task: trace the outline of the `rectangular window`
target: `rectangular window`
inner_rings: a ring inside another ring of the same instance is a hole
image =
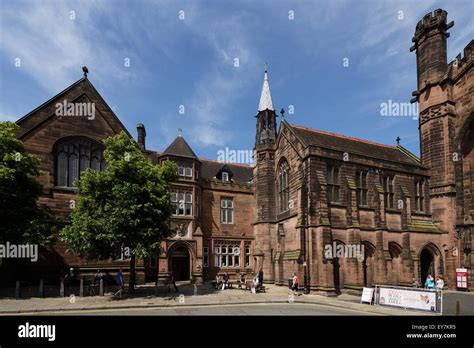
[[[218,246],[215,247],[215,267],[227,268],[238,267],[240,266],[240,243],[236,242],[218,242]]]
[[[339,195],[339,170],[337,167],[328,165],[327,170],[327,188],[328,198],[329,202],[333,203],[337,203],[340,202]]]
[[[192,199],[192,191],[185,191],[175,190],[171,192],[171,203],[174,208],[174,214],[184,216],[192,216],[192,208],[193,204]]]
[[[195,215],[196,217],[199,216],[199,195],[196,194],[195,199]]]
[[[387,175],[382,177],[382,183],[384,191],[384,199],[385,207],[388,208],[393,209],[394,207],[394,177],[392,176]]]
[[[416,210],[420,212],[424,212],[425,210],[424,188],[424,180],[418,180],[416,181],[415,182],[415,204]]]
[[[221,198],[221,223],[226,224],[232,224],[233,222],[233,199],[231,198]]]
[[[367,172],[361,171],[356,173],[357,198],[358,204],[362,206],[366,206],[368,205],[368,201],[367,176]]]
[[[222,175],[222,181],[224,182],[228,182],[229,180],[229,176],[227,172],[223,172]]]
[[[209,267],[209,247],[203,247],[203,267],[205,268]]]
[[[183,163],[178,163],[178,175],[183,178],[192,178],[192,174],[193,168],[192,170],[192,165]]]
[[[246,243],[245,248],[245,266],[246,268],[250,268],[250,244]]]

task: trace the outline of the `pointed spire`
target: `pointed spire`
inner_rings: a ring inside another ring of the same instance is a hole
[[[265,61],[265,67],[264,80],[262,88],[260,100],[258,110],[259,112],[268,109],[274,111],[273,103],[272,101],[269,84],[268,78],[267,65],[268,65]]]

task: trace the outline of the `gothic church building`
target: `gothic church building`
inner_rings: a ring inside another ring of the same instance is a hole
[[[453,22],[447,24],[447,13],[441,9],[428,14],[417,24],[411,50],[416,52],[418,85],[412,100],[420,105],[419,126],[421,157],[416,156],[400,145],[391,146],[288,124],[282,109],[278,123],[266,71],[256,119],[255,158],[253,167],[231,163],[223,163],[198,157],[181,134],[163,152],[146,148],[146,129],[141,123],[137,127],[137,145],[154,164],[169,158],[178,164],[178,179],[173,185],[171,200],[176,209],[170,223],[176,235],[162,243],[162,253],[138,262],[139,282],[164,279],[173,269],[179,280],[203,281],[213,279],[217,273],[227,272],[233,277],[242,272],[249,273],[263,270],[265,282],[286,285],[289,277],[295,272],[310,291],[331,295],[343,292],[359,292],[363,287],[378,284],[410,285],[415,279],[423,283],[428,273],[445,277],[451,289],[455,286],[455,268],[467,267],[472,290],[472,250],[474,223],[474,79],[473,74],[474,40],[468,44],[461,55],[451,62],[447,61],[446,42]],[[39,201],[50,207],[59,218],[66,219],[70,211],[70,201],[77,199],[73,182],[86,167],[105,171],[102,140],[123,130],[131,136],[86,76],[17,121],[21,129],[17,137],[24,142],[26,150],[40,158],[43,174],[39,180],[46,190]],[[89,260],[66,252],[67,246],[59,240],[53,247],[41,247],[37,264],[21,264],[11,279],[21,274],[36,278],[72,267],[85,275],[92,275],[98,268],[112,276],[121,266],[127,273],[128,261],[120,247],[109,260]],[[59,117],[55,115],[55,104],[65,100],[71,103],[95,103],[96,115],[93,121],[83,117]],[[327,246],[349,248],[355,245],[363,246],[363,257],[342,257],[325,253]]]

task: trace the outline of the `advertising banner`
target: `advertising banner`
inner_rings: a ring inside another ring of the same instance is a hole
[[[427,311],[436,312],[440,311],[437,300],[437,292],[418,289],[407,289],[395,288],[379,287],[378,304],[386,306],[390,306]]]

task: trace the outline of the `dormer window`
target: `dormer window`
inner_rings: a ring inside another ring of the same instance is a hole
[[[227,172],[223,172],[222,175],[222,181],[224,182],[228,182],[229,180],[229,174]]]

